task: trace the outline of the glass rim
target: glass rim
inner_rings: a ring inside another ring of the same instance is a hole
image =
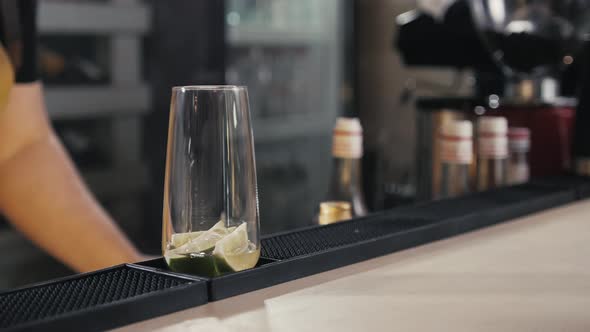
[[[172,87],[172,91],[179,91],[183,92],[184,91],[215,91],[238,90],[244,90],[248,87],[241,85],[189,85],[185,86],[176,86]]]

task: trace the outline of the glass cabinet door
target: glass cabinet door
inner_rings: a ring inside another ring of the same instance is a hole
[[[351,24],[343,19],[344,0],[227,0],[225,17],[226,23],[227,55],[226,84],[246,85],[249,89],[257,157],[261,203],[261,231],[267,233],[310,224],[319,202],[325,193],[329,175],[331,131],[336,117],[341,111],[342,105],[340,98],[341,92],[344,24]]]

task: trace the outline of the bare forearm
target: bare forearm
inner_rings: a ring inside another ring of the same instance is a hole
[[[134,261],[140,257],[138,253],[112,222],[110,218],[95,201],[86,189],[61,145],[50,130],[47,136],[24,148],[0,165],[0,208],[15,226],[41,247],[73,268],[79,271],[88,271],[124,262]]]
[[[44,107],[42,87],[40,83],[17,84],[11,90],[6,108],[0,112],[0,209],[14,225],[38,245],[73,268],[79,271],[87,271],[123,262],[136,260],[140,257],[137,252],[93,198],[85,187],[67,155],[51,128]]]

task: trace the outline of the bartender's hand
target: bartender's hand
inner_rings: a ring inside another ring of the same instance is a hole
[[[35,243],[72,268],[80,272],[93,270],[125,262],[134,262],[147,258],[140,254],[126,238],[92,196],[86,188],[51,127],[45,110],[41,83],[36,83],[16,84],[11,90],[6,108],[0,112],[0,210],[16,227]]]

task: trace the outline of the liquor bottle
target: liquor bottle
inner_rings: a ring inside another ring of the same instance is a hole
[[[482,191],[506,185],[507,181],[507,171],[508,149],[507,133],[508,127],[506,118],[502,117],[491,117],[485,116],[479,118],[478,125],[478,158],[477,165],[478,169],[477,180],[477,186],[478,190]]]
[[[328,192],[324,201],[320,206],[320,211],[318,221],[323,224],[331,223],[352,217],[362,216],[367,214],[367,210],[362,190],[361,171],[361,160],[363,152],[362,141],[362,127],[358,118],[347,118],[341,117],[337,119],[336,125],[333,131],[333,141],[332,152],[333,160],[331,180]]]
[[[473,160],[473,130],[471,121],[450,121],[444,124],[439,135],[441,159],[441,184],[439,198],[447,198],[462,195],[470,192],[469,173],[470,166]]]
[[[514,127],[509,129],[508,134],[510,157],[509,155],[508,172],[508,184],[520,184],[528,181],[530,172],[527,155],[530,150],[530,133],[529,129],[521,127]]]

